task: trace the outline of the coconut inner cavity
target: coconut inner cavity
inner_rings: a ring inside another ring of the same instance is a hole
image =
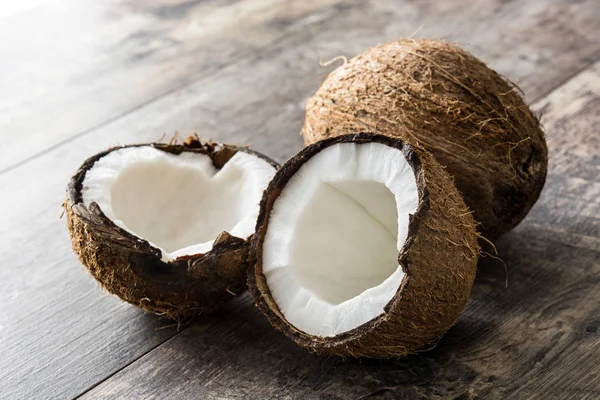
[[[326,148],[307,161],[288,182],[273,205],[263,245],[263,271],[273,298],[288,322],[308,334],[326,337],[337,335],[357,327],[383,313],[385,305],[395,296],[405,274],[396,261],[408,234],[409,215],[415,212],[418,205],[418,195],[414,172],[401,151],[380,143],[342,143]]]
[[[333,305],[337,305],[353,298],[370,288],[377,286],[394,273],[398,266],[396,245],[397,239],[397,213],[395,199],[387,187],[379,182],[365,180],[361,181],[321,182],[317,185],[313,196],[306,205],[295,228],[295,233],[291,248],[292,271],[299,283],[317,297]]]
[[[176,155],[147,146],[117,149],[98,160],[86,174],[82,190],[83,202],[87,206],[93,201],[99,205],[104,214],[119,226],[148,241],[162,251],[164,261],[169,261],[181,256],[204,253],[212,249],[214,240],[221,232],[225,231],[236,237],[247,238],[253,233],[259,210],[259,203],[263,192],[275,172],[275,168],[261,158],[244,152],[237,152],[220,170],[215,168],[210,157],[204,154],[187,152]]]

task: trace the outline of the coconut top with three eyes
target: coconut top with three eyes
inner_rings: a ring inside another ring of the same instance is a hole
[[[265,191],[250,254],[249,288],[258,306],[276,327],[297,343],[314,351],[346,356],[391,357],[403,356],[437,340],[456,320],[465,307],[474,280],[479,250],[474,220],[450,177],[428,152],[409,146],[397,139],[379,135],[362,133],[341,136],[321,141],[307,147],[283,165]]]
[[[178,319],[212,311],[244,290],[250,237],[253,235],[262,194],[278,165],[264,156],[245,148],[201,141],[191,136],[183,145],[157,143],[116,147],[92,157],[83,163],[69,184],[65,206],[73,248],[89,271],[105,289],[126,301],[155,313]]]

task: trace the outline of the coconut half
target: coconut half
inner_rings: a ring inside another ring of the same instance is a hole
[[[449,176],[430,154],[410,147],[399,140],[379,135],[363,133],[328,139],[309,146],[287,162],[277,173],[264,194],[250,257],[249,288],[258,306],[267,316],[273,325],[299,344],[311,350],[345,356],[392,357],[403,356],[437,340],[454,323],[465,307],[474,279],[479,251],[474,220]]]
[[[330,74],[316,93],[307,101],[305,122],[302,131],[306,143],[310,144],[326,138],[366,130],[398,138],[412,145],[418,145],[433,154],[438,162],[447,168],[455,183],[480,225],[479,230],[488,240],[493,240],[515,227],[527,214],[538,198],[545,182],[548,158],[544,134],[536,117],[524,101],[518,88],[465,50],[444,41],[405,39],[391,42],[370,48],[338,68]]]
[[[156,143],[116,147],[92,157],[83,164],[69,183],[65,206],[73,248],[81,261],[106,290],[145,310],[177,319],[212,311],[244,290],[250,237],[253,235],[263,191],[275,173],[278,165],[264,156],[245,148],[200,141],[191,137],[182,145]]]

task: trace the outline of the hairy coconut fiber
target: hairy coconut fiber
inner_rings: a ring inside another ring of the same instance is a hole
[[[437,341],[455,322],[464,309],[474,280],[479,252],[475,223],[460,194],[454,186],[451,178],[429,153],[411,147],[396,139],[383,135],[362,134],[340,136],[315,143],[287,161],[276,174],[263,196],[257,227],[250,254],[249,289],[257,304],[274,326],[300,345],[312,351],[343,356],[385,358],[405,356]],[[383,314],[356,328],[333,337],[320,337],[304,333],[288,323],[272,297],[262,269],[262,248],[266,232],[269,228],[269,217],[274,203],[285,186],[306,161],[327,147],[342,143],[363,143],[378,142],[397,149],[407,160],[414,170],[419,194],[419,203],[416,213],[410,217],[408,238],[398,256],[398,262],[406,274],[397,292],[387,305]]]
[[[525,216],[538,198],[545,181],[547,166],[547,146],[539,122],[520,95],[519,89],[465,50],[443,41],[431,40],[399,40],[371,48],[354,58],[331,73],[314,96],[307,101],[305,122],[302,131],[307,145],[322,139],[359,131],[370,131],[400,138],[410,144],[419,144],[434,155],[455,179],[455,183],[480,225],[478,230],[488,239],[493,240],[515,227]]]
[[[81,190],[86,173],[98,160],[114,150],[126,147],[150,146],[169,153],[195,152],[210,155],[216,168],[220,168],[238,151],[248,152],[263,158],[276,167],[274,162],[263,156],[245,148],[199,141],[189,137],[183,145],[156,143],[116,147],[87,159],[71,180],[68,186],[65,207],[73,249],[83,264],[104,289],[124,300],[147,311],[178,320],[213,311],[227,301],[246,290],[247,259],[250,241],[230,235],[226,232],[221,233],[215,241],[212,249],[207,253],[181,257],[171,262],[162,262],[160,250],[150,245],[147,241],[132,234],[119,227],[106,217],[95,202],[86,207],[82,201]]]

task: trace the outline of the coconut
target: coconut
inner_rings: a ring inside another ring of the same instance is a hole
[[[245,290],[249,238],[253,235],[262,194],[278,165],[266,157],[246,148],[201,141],[196,137],[189,137],[183,145],[156,143],[115,147],[94,156],[85,161],[68,185],[65,207],[73,249],[93,277],[110,293],[147,311],[166,316],[177,320],[212,311]]]
[[[273,325],[298,344],[315,352],[346,356],[386,358],[404,356],[434,342],[453,325],[465,306],[474,280],[479,250],[474,219],[448,174],[431,154],[394,138],[366,133],[334,137],[308,146],[281,167],[264,193],[250,254],[249,289],[257,304]]]
[[[434,40],[399,40],[371,48],[338,68],[329,75],[315,95],[308,100],[304,125],[302,131],[307,145],[325,138],[366,130],[399,138],[410,144],[418,144],[433,154],[455,179],[455,183],[480,225],[479,230],[488,239],[493,240],[514,227],[523,219],[538,198],[545,181],[547,166],[547,146],[538,120],[524,101],[517,87],[463,49],[442,41]]]

